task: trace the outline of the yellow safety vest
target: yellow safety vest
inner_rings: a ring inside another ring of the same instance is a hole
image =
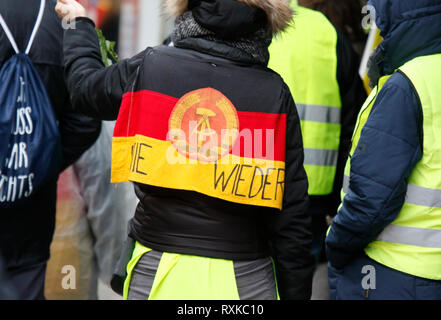
[[[336,170],[341,131],[341,100],[339,86],[337,80],[337,33],[334,27],[322,13],[299,6],[294,1],[292,5],[296,13],[292,24],[287,30],[276,37],[269,48],[270,54],[269,67],[280,74],[290,89],[295,101],[301,122],[305,157],[304,165],[309,181],[309,195],[326,195],[332,193]]]
[[[417,92],[421,101],[423,116],[424,145],[422,158],[413,170],[409,179],[405,202],[398,216],[390,225],[386,227],[376,240],[370,243],[365,249],[366,254],[374,260],[393,269],[427,279],[441,280],[441,138],[441,54],[418,57],[399,68],[411,81]],[[353,145],[350,155],[354,154],[360,138],[363,127],[367,121],[378,94],[390,76],[386,76],[380,79],[379,83],[368,98],[359,115],[353,138]],[[343,186],[342,197],[350,190],[350,157],[345,168],[345,177]]]

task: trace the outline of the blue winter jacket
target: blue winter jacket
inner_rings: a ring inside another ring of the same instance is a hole
[[[408,179],[413,169],[422,156],[423,137],[422,122],[423,117],[419,98],[412,84],[405,75],[394,71],[408,61],[419,56],[441,53],[441,0],[372,0],[368,2],[376,8],[376,21],[384,40],[371,60],[375,63],[373,70],[378,70],[378,76],[393,74],[380,92],[367,122],[363,129],[358,146],[351,159],[350,191],[344,199],[342,206],[334,220],[326,240],[326,250],[329,261],[335,268],[341,268],[363,253],[363,249],[381,233],[384,228],[396,218],[404,203]]]

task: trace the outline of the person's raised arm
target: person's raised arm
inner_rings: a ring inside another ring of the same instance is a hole
[[[103,120],[113,120],[117,118],[124,90],[131,81],[143,59],[145,51],[132,58],[124,60],[106,68],[103,64],[98,38],[93,21],[86,17],[85,9],[74,0],[58,0],[56,10],[59,16],[67,22],[65,31],[63,44],[65,71],[66,80],[73,107],[80,112],[92,117]]]

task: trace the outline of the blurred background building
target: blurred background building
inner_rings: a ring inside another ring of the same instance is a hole
[[[89,17],[94,20],[98,28],[102,29],[105,37],[109,40],[116,41],[118,45],[118,52],[121,58],[127,58],[132,56],[150,46],[154,46],[162,43],[168,36],[172,29],[173,21],[164,14],[162,8],[163,4],[163,0],[79,0],[88,10]]]

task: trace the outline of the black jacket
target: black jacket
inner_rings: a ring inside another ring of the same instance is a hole
[[[65,31],[64,49],[68,88],[75,108],[100,119],[112,120],[117,118],[123,94],[131,91],[148,90],[178,98],[190,91],[201,88],[212,87],[226,94],[239,111],[240,106],[247,106],[249,112],[287,113],[286,168],[285,191],[282,213],[275,209],[232,203],[195,192],[160,188],[136,183],[135,190],[140,201],[130,227],[130,235],[139,242],[155,250],[235,260],[252,259],[267,256],[272,252],[275,262],[281,299],[309,299],[311,294],[312,272],[310,218],[308,214],[307,178],[303,166],[303,150],[299,118],[289,90],[280,77],[265,66],[251,63],[249,56],[239,50],[222,43],[196,38],[188,38],[176,43],[174,48],[164,46],[147,49],[134,57],[107,68],[101,63],[99,47],[92,20],[80,17],[76,22],[76,29]]]
[[[60,20],[54,11],[56,0],[47,0],[42,22],[29,55],[45,85],[57,119],[61,138],[62,160],[62,169],[67,167],[78,159],[96,140],[100,131],[100,121],[95,120],[77,113],[72,110],[63,75],[63,66],[62,45],[63,31]],[[28,265],[44,261],[49,258],[49,249],[55,225],[56,193],[56,177],[32,196],[31,205],[19,208],[0,210],[0,252],[4,257],[5,264],[8,268],[18,266]],[[24,51],[35,23],[40,5],[40,0],[1,0],[0,5],[0,12],[5,20],[20,50]],[[15,53],[4,32],[0,27],[0,67]]]

